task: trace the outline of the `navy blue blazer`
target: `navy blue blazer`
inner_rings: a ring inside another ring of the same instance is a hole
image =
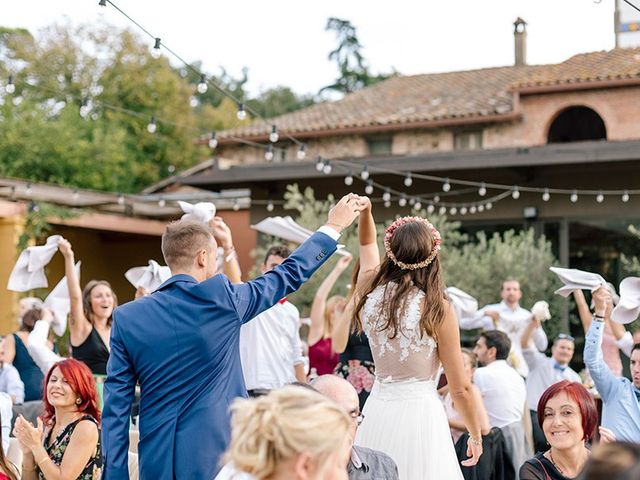
[[[316,232],[278,267],[247,283],[231,284],[225,275],[217,275],[200,283],[189,275],[174,275],[150,296],[123,305],[114,310],[110,342],[110,352],[104,389],[105,404],[102,419],[103,479],[128,479],[129,419],[136,381],[141,384],[139,459],[140,478],[157,480],[212,479],[220,468],[219,461],[230,440],[230,422],[229,407],[235,398],[247,396],[242,372],[239,351],[239,335],[241,325],[272,306],[284,296],[298,289],[329,257],[336,250],[336,241],[324,233]]]

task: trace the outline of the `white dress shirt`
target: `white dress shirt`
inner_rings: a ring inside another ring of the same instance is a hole
[[[275,389],[296,381],[294,365],[303,364],[302,349],[299,334],[299,313],[297,308],[286,300],[278,303],[242,326],[240,333],[240,353],[244,377],[247,390],[260,389]]]
[[[2,423],[1,439],[2,437],[2,447],[5,457],[7,456],[10,442],[11,423],[13,416],[13,402],[10,396],[6,393],[0,391],[0,420]]]
[[[487,305],[478,311],[474,317],[462,318],[458,321],[461,329],[472,329],[481,328],[485,330],[492,330],[496,329],[502,331],[508,335],[511,341],[511,352],[510,361],[512,365],[522,377],[527,377],[529,370],[522,354],[520,339],[532,315],[531,312],[519,306],[514,309],[511,308],[503,301],[499,303]],[[548,343],[548,339],[542,327],[538,327],[534,332],[533,337],[533,342],[536,348],[541,351],[546,350]],[[497,311],[499,314],[499,320],[495,323],[491,317],[484,313],[488,311]]]
[[[481,393],[491,426],[500,428],[521,420],[523,415],[526,397],[526,389],[524,379],[504,360],[497,360],[484,367],[478,368],[474,374],[473,381]]]
[[[0,366],[0,392],[3,392],[15,397],[15,404],[21,404],[24,402],[25,390],[24,384],[21,379],[18,371],[13,365],[5,363]]]
[[[529,369],[529,374],[526,380],[527,396],[527,403],[530,410],[537,411],[537,404],[543,392],[553,384],[563,380],[567,380],[574,382],[582,383],[579,374],[567,366],[561,366],[552,358],[547,356],[533,348],[530,347],[522,350],[524,357],[527,362]]]

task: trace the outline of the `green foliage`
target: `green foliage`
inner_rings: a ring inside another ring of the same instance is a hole
[[[636,256],[628,256],[622,253],[620,257],[623,273],[626,276],[640,276],[640,259]],[[640,241],[640,230],[633,225],[629,225],[628,229],[630,233],[637,237]]]
[[[36,242],[43,239],[48,235],[52,228],[49,220],[53,218],[70,219],[75,217],[81,213],[77,210],[73,210],[44,202],[31,204],[28,212],[26,216],[24,230],[18,240],[17,251],[19,253],[29,246],[31,242]]]
[[[288,87],[278,86],[264,91],[257,97],[248,101],[248,105],[256,111],[263,117],[268,118],[272,118],[310,106],[316,102],[312,95],[305,95],[299,96]]]

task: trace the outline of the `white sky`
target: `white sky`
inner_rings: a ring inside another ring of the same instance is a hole
[[[397,0],[393,1],[365,0],[228,0],[224,2],[199,0],[112,0],[121,8],[188,61],[202,59],[206,71],[216,73],[218,66],[223,66],[234,75],[238,75],[244,65],[249,68],[249,88],[253,93],[272,86],[285,85],[300,93],[314,92],[336,79],[336,68],[327,59],[328,53],[337,45],[333,33],[323,31],[328,17],[333,16],[349,20],[355,25],[367,59],[374,72],[387,72],[394,68],[403,74],[427,73],[509,65],[513,62],[513,22],[518,15],[528,22],[528,62],[532,64],[560,62],[577,53],[608,49],[614,46],[613,20],[614,0],[512,0]],[[120,27],[133,26],[110,5],[102,17],[98,15],[98,0],[6,0],[0,11],[0,26],[24,27],[33,31],[66,18],[75,23],[108,22]]]

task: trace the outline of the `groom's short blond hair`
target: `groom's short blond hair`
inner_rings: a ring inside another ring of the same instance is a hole
[[[161,248],[166,263],[172,271],[185,269],[189,269],[192,265],[197,253],[204,249],[210,249],[215,248],[215,241],[211,232],[205,224],[199,222],[179,220],[168,224],[162,237]]]

